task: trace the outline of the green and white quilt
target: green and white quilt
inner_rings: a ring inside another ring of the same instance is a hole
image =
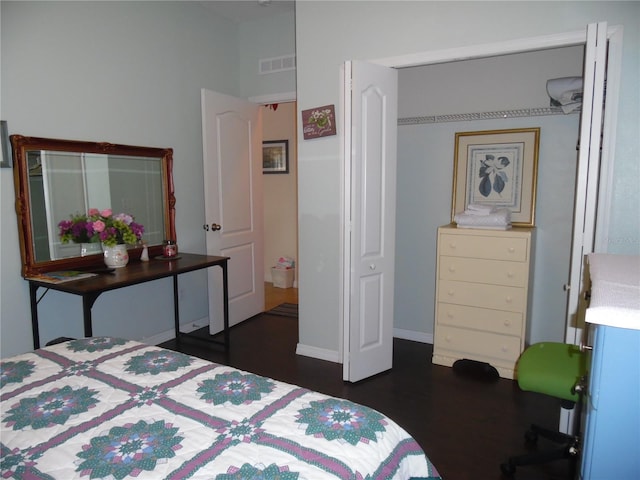
[[[234,480],[238,479],[289,480],[351,479],[356,480],[393,479],[439,479],[439,475],[415,440],[394,422],[371,408],[172,351],[127,340],[105,337],[95,337],[58,344],[1,361],[0,419],[1,479],[183,479]]]

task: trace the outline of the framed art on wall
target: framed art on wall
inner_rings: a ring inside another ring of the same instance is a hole
[[[324,106],[301,111],[302,112],[303,138],[306,140],[336,135],[336,128],[335,109],[334,105],[326,105]]]
[[[508,208],[511,212],[511,223],[516,226],[534,226],[540,128],[518,129],[465,132],[456,133],[455,139],[453,192],[451,218],[462,212],[471,204],[485,205],[497,208]]]
[[[288,151],[288,140],[278,140],[274,141],[263,141],[263,174],[274,174],[287,173],[289,172]]]

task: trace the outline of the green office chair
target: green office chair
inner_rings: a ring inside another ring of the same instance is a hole
[[[570,435],[533,425],[525,434],[525,441],[530,444],[536,444],[539,435],[558,444],[556,448],[548,451],[536,451],[531,453],[509,457],[507,461],[501,464],[501,472],[509,478],[515,474],[516,467],[520,466],[544,463],[565,458],[570,462],[569,474],[571,479],[575,477],[579,448],[579,422],[581,412],[583,383],[586,373],[586,357],[578,346],[552,342],[542,342],[531,345],[523,352],[518,361],[516,373],[519,387],[523,390],[541,393],[560,399],[564,408],[572,408],[577,404],[576,432]]]

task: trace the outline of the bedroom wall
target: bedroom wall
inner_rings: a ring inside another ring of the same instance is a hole
[[[259,74],[259,59],[272,58],[295,54],[295,16],[293,11],[286,13],[267,17],[257,21],[242,22],[239,26],[239,48],[242,53],[239,59],[239,86],[241,96],[247,98],[258,94],[265,95],[279,95],[286,92],[295,94],[295,70],[263,74]]]
[[[571,244],[573,201],[579,114],[563,116],[540,116],[494,120],[464,121],[398,126],[398,183],[397,204],[394,333],[399,337],[429,342],[433,340],[435,292],[436,228],[449,222],[452,196],[453,154],[456,132],[541,127],[536,216],[536,245],[529,338],[531,342],[546,340],[563,341],[567,292],[564,288],[569,276],[569,256]],[[550,106],[545,84],[548,79],[569,76],[581,76],[584,50],[582,46],[409,68],[399,70],[398,118],[488,112]]]
[[[583,30],[587,23],[602,20],[625,26],[620,98],[624,100],[619,107],[612,221],[609,234],[611,250],[638,252],[640,248],[640,228],[636,220],[640,211],[639,194],[629,186],[637,184],[640,149],[637,133],[639,110],[637,85],[640,81],[637,53],[639,46],[638,34],[639,4],[624,2],[367,2],[367,16],[362,15],[362,2],[298,2],[296,10],[296,42],[298,58],[297,86],[299,111],[328,103],[337,105],[338,129],[342,129],[340,102],[341,95],[340,66],[348,59],[373,60],[420,52],[433,51]],[[300,343],[303,349],[326,358],[339,356],[341,341],[340,301],[341,291],[340,251],[341,239],[341,135],[305,142],[299,134],[299,231],[301,287],[299,291],[300,307]],[[317,25],[323,25],[329,34],[318,35]],[[617,249],[611,243],[620,238]]]
[[[239,59],[242,55],[237,24],[218,17],[197,2],[16,2],[2,0],[1,5],[1,118],[8,121],[9,133],[56,138],[89,140],[173,148],[178,240],[180,250],[205,254],[202,160],[200,89],[204,87],[226,94],[240,96]],[[7,356],[32,349],[28,288],[21,276],[11,169],[0,169],[0,210],[0,301],[1,356]],[[95,335],[107,334],[154,342],[173,330],[171,280],[160,280],[105,294],[97,300],[93,309]],[[49,292],[40,305],[42,343],[63,334],[69,336],[82,336],[81,301],[75,297]],[[205,325],[208,317],[206,276],[202,271],[180,276],[181,320],[186,327],[198,322]],[[262,48],[279,35],[279,31],[264,31],[262,39]],[[272,92],[245,91],[247,96]]]

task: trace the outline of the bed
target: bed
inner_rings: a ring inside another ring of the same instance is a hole
[[[127,340],[108,337],[94,337],[57,344],[1,361],[0,420],[1,478],[58,479],[68,480],[76,478],[201,479],[224,480],[247,479],[347,479],[362,480],[385,479],[440,479],[438,473],[414,439],[394,422],[377,411],[358,404],[172,351]]]

